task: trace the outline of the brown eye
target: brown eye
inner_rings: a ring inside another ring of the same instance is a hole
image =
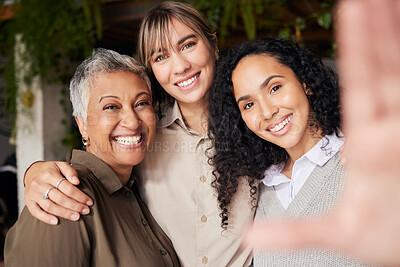
[[[144,101],[140,101],[136,106],[136,107],[139,106],[150,106],[150,102],[146,100],[142,100]]]
[[[270,92],[273,93],[277,91],[281,88],[281,85],[277,85],[273,87],[272,88]]]
[[[108,105],[104,107],[103,110],[111,110],[118,109],[118,106],[114,105]]]
[[[248,102],[250,103],[245,104],[243,108],[245,110],[246,110],[252,107],[254,104],[253,102]]]

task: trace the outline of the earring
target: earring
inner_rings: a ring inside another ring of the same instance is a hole
[[[306,95],[309,95],[307,96],[312,95],[312,93],[310,89],[308,87],[305,91]]]
[[[90,145],[90,140],[89,136],[86,140],[83,136],[82,141],[83,145],[86,147]]]

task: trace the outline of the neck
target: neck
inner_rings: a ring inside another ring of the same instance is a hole
[[[111,166],[110,164],[101,157],[98,156],[91,148],[91,146],[88,146],[86,150],[88,152],[94,155],[98,158],[104,161],[107,165],[111,167],[114,172],[115,172],[122,184],[122,185],[126,186],[131,176],[132,170],[133,170],[133,166],[129,165],[128,166],[124,165]]]
[[[207,132],[208,127],[207,122],[207,101],[206,102],[205,100],[194,103],[187,104],[187,103],[178,102],[183,118],[185,123],[190,129],[194,130],[200,134],[203,135]]]
[[[306,132],[307,136],[308,137],[301,140],[300,140],[298,144],[292,148],[286,150],[289,155],[289,159],[286,162],[284,168],[282,171],[283,175],[284,174],[289,178],[291,178],[292,173],[292,169],[295,162],[305,154],[319,142],[322,138],[322,134],[320,130],[312,132],[311,129]]]
[[[122,185],[126,186],[128,183],[132,173],[133,168],[132,166],[128,167],[123,167],[119,166],[115,168],[112,168],[113,170],[117,175],[122,184]]]

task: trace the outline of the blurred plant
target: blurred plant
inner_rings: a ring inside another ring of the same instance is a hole
[[[102,0],[19,0],[13,7],[15,15],[14,19],[6,23],[1,21],[0,35],[7,38],[1,42],[6,44],[0,52],[8,56],[8,63],[4,71],[4,76],[7,86],[5,90],[6,96],[5,105],[9,113],[16,117],[16,101],[19,96],[17,84],[23,82],[29,89],[33,78],[39,76],[44,82],[67,84],[72,74],[68,62],[85,58],[91,52],[96,39],[101,39],[102,29],[102,24],[100,8]],[[17,81],[15,73],[19,71],[15,66],[15,52],[16,36],[20,37],[18,41],[24,44],[25,49],[20,56],[22,62],[29,62],[29,68],[25,71],[21,81]],[[61,100],[65,116],[69,116],[66,106],[66,101]],[[63,119],[66,129],[71,128],[67,124],[67,120]],[[61,99],[65,98],[65,89],[61,93]],[[29,92],[23,94],[26,100]]]
[[[218,31],[220,40],[223,46],[224,39],[228,34],[229,29],[236,29],[242,24],[248,39],[251,40],[256,39],[258,30],[267,28],[271,32],[276,32],[281,38],[292,38],[300,41],[302,32],[310,25],[316,22],[321,27],[325,29],[332,27],[332,18],[333,8],[337,0],[320,0],[316,2],[319,6],[318,10],[309,13],[305,16],[296,17],[291,21],[287,16],[290,5],[298,0],[199,0],[191,2],[196,6],[196,8],[203,12],[214,29]],[[305,5],[309,1],[303,1]],[[239,18],[242,23],[238,22]]]

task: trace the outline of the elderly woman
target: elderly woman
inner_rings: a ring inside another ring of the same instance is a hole
[[[179,266],[179,262],[169,239],[155,221],[138,193],[138,182],[132,172],[134,166],[142,161],[155,132],[155,119],[151,103],[150,83],[143,67],[130,57],[121,55],[115,52],[99,48],[79,66],[70,84],[70,91],[73,113],[78,124],[86,151],[73,150],[71,164],[76,169],[81,180],[80,188],[94,200],[90,215],[82,217],[78,222],[62,220],[58,226],[51,226],[43,223],[31,216],[26,207],[17,222],[7,235],[5,253],[5,265],[11,266]],[[50,188],[42,195],[47,200],[52,191],[57,189],[62,180],[54,187]]]

